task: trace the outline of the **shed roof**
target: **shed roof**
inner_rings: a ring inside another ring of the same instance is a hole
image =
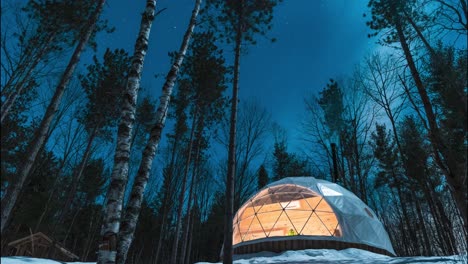
[[[51,245],[54,245],[53,240],[41,232],[37,232],[37,233],[29,235],[25,237],[16,240],[9,243],[8,246],[13,247],[18,247],[24,244],[31,243],[31,241],[35,241],[39,239],[43,239],[44,240]],[[68,250],[58,243],[55,243],[55,247],[60,250],[60,252],[73,259],[79,259],[79,257]]]

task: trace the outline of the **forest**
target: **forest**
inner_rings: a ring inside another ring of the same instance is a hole
[[[398,256],[447,256],[467,253],[467,133],[468,51],[467,47],[468,11],[466,0],[368,0],[363,19],[370,40],[380,48],[361,57],[351,73],[321,77],[321,86],[295,103],[302,106],[304,119],[296,125],[303,150],[292,149],[290,128],[278,124],[263,101],[239,95],[244,60],[261,40],[275,46],[282,36],[273,35],[275,14],[292,0],[189,0],[191,12],[169,54],[170,65],[160,77],[162,86],[149,86],[142,79],[143,70],[150,62],[144,58],[161,45],[150,41],[151,29],[166,18],[165,1],[131,1],[130,5],[138,5],[140,21],[132,38],[132,47],[110,48],[101,40],[119,31],[102,14],[112,13],[113,3],[103,0],[1,0],[1,255],[10,255],[8,243],[40,231],[78,256],[80,261],[103,263],[191,263],[202,261],[232,263],[232,220],[236,212],[250,197],[269,183],[291,176],[311,176],[337,183],[354,193],[372,209],[386,229]],[[287,98],[287,94],[274,95]]]

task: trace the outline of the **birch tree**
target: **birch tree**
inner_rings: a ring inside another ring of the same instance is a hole
[[[121,118],[118,129],[116,147],[114,157],[114,161],[109,188],[107,195],[107,199],[101,233],[102,240],[99,245],[98,260],[99,264],[115,263],[117,251],[117,238],[120,227],[120,222],[122,211],[122,207],[128,175],[129,163],[133,128],[135,121],[135,116],[137,100],[144,60],[146,55],[152,23],[154,19],[156,6],[156,0],[147,0],[145,9],[143,13],[139,32],[135,44],[134,52],[123,97]]]
[[[143,152],[142,158],[132,190],[119,235],[119,253],[117,263],[125,263],[127,252],[132,241],[143,199],[143,195],[147,184],[154,157],[156,153],[165,123],[168,111],[171,94],[180,68],[182,64],[189,45],[190,40],[196,25],[196,21],[201,5],[201,0],[196,0],[192,13],[188,27],[184,35],[182,42],[175,59],[166,77],[166,80],[163,86],[156,114],[156,120],[150,132],[149,138]]]
[[[26,159],[22,165],[17,170],[18,180],[8,188],[6,196],[2,201],[1,226],[1,232],[3,232],[5,228],[11,212],[15,204],[19,194],[36,158],[39,151],[43,145],[47,136],[47,133],[51,124],[55,114],[59,107],[63,94],[71,79],[82,53],[95,29],[95,27],[104,6],[105,0],[101,0],[96,3],[93,10],[89,10],[92,14],[87,21],[82,34],[79,39],[78,43],[66,68],[57,86],[54,94],[50,102],[39,126],[36,130],[35,134],[26,151]]]

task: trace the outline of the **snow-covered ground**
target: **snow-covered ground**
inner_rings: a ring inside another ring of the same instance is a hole
[[[443,264],[466,264],[466,256],[427,257],[397,257],[395,258],[369,252],[364,250],[354,249],[339,250],[319,249],[308,249],[310,250],[288,251],[277,254],[276,253],[266,252],[244,255],[236,257],[234,263],[239,264],[279,263],[302,264],[306,263],[323,264],[400,264],[407,263],[416,264],[420,263]],[[197,264],[208,264],[208,262],[200,262]]]
[[[12,257],[1,257],[1,264],[62,264],[67,262],[53,261],[55,260],[44,259],[25,257],[16,256]],[[77,264],[93,264],[95,263],[76,262],[72,262],[70,263]]]
[[[357,249],[349,249],[338,251],[325,249],[315,250],[288,251],[278,254],[267,252],[238,256],[234,262],[236,264],[249,264],[272,263],[279,263],[302,264],[308,263],[321,264],[401,264],[405,263],[418,264],[422,263],[441,264],[466,264],[467,259],[466,255],[462,256],[430,257],[400,257],[394,258]],[[50,260],[24,257],[1,257],[1,264],[61,264],[65,263]],[[93,264],[95,263],[71,262],[74,264]],[[208,264],[208,262],[200,262],[197,264]]]

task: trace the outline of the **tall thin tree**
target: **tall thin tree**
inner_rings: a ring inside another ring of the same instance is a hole
[[[211,23],[221,29],[221,35],[225,37],[226,42],[230,43],[234,42],[234,67],[232,91],[230,123],[230,130],[226,184],[226,204],[223,258],[223,263],[232,263],[232,234],[233,230],[232,226],[234,205],[234,187],[235,183],[234,179],[236,171],[236,165],[235,154],[237,114],[240,64],[241,47],[245,44],[255,44],[254,35],[256,34],[265,35],[271,27],[271,23],[273,16],[273,9],[280,0],[253,1],[251,0],[227,1],[223,0],[208,0],[208,10],[213,10],[216,12],[210,19]]]
[[[140,165],[132,190],[129,202],[126,210],[125,215],[119,235],[119,242],[118,263],[121,264],[125,263],[128,250],[132,241],[143,199],[143,195],[149,178],[149,174],[151,169],[155,154],[159,144],[169,108],[169,104],[173,88],[180,68],[182,64],[189,45],[190,40],[194,30],[202,0],[196,0],[189,24],[184,36],[182,42],[175,59],[166,77],[156,114],[156,120],[150,132],[149,138],[145,147]]]
[[[398,0],[385,1],[381,0],[370,0],[368,5],[371,9],[372,19],[366,24],[375,31],[371,36],[376,36],[381,30],[390,29],[384,40],[385,43],[399,42],[403,51],[405,58],[415,85],[424,108],[425,116],[429,125],[429,137],[433,150],[435,161],[444,174],[448,184],[453,194],[455,202],[464,221],[465,231],[468,227],[467,212],[467,202],[465,193],[463,180],[465,176],[459,165],[456,161],[456,157],[453,156],[444,142],[436,117],[435,111],[425,85],[417,68],[415,60],[409,45],[407,33],[409,27],[404,15],[411,13],[415,0],[408,1]]]
[[[5,74],[5,83],[2,87],[2,95],[6,99],[1,101],[1,121],[3,121],[18,98],[26,89],[31,89],[31,83],[39,83],[38,74],[41,70],[39,66],[41,63],[45,62],[65,48],[69,46],[73,46],[78,39],[88,18],[85,14],[95,6],[95,1],[83,1],[79,2],[70,0],[51,1],[39,0],[29,0],[27,4],[22,10],[27,17],[27,20],[22,17],[17,18],[19,32],[13,35],[17,37],[17,46],[12,47],[15,51],[11,51],[2,38],[2,55],[6,55],[8,63],[2,63],[2,68]],[[105,23],[101,25],[99,24],[95,26],[98,31],[107,27]],[[18,55],[14,57],[14,53],[18,50]]]
[[[38,128],[35,132],[35,136],[29,145],[27,151],[27,159],[18,169],[18,180],[8,188],[6,196],[2,201],[1,220],[1,232],[3,233],[12,210],[21,191],[24,183],[42,146],[45,142],[49,128],[58,109],[63,95],[71,79],[77,65],[80,59],[81,54],[88,42],[95,28],[97,22],[104,6],[105,0],[101,0],[96,3],[94,12],[88,21],[70,60],[57,86],[51,101],[48,106],[45,114]]]
[[[124,50],[118,49],[114,51],[107,49],[105,52],[103,62],[99,62],[95,55],[93,58],[93,64],[87,67],[88,71],[86,76],[80,75],[81,84],[87,95],[88,100],[86,110],[82,111],[78,121],[84,125],[88,133],[87,144],[79,165],[73,173],[71,187],[67,195],[63,209],[59,217],[57,224],[61,224],[68,212],[76,193],[78,185],[88,161],[93,143],[96,137],[110,138],[110,131],[116,124],[120,113],[121,97],[122,92],[125,86],[130,61],[128,55]]]
[[[156,0],[147,0],[145,9],[142,15],[139,32],[135,44],[134,52],[128,76],[127,84],[125,89],[120,123],[118,128],[117,141],[114,158],[114,164],[109,189],[107,195],[107,199],[101,233],[102,239],[99,246],[98,259],[99,264],[115,263],[117,254],[117,238],[119,233],[125,187],[127,182],[133,129],[135,118],[138,94],[144,61],[148,47],[148,43],[152,24],[155,16]]]

